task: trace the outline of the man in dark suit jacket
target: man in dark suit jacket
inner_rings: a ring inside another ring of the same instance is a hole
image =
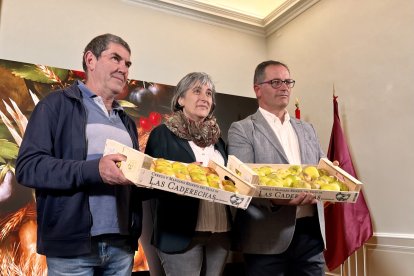
[[[234,244],[244,255],[248,275],[324,275],[324,261],[323,254],[325,237],[323,207],[322,203],[317,201],[314,195],[307,193],[301,193],[298,197],[289,200],[269,199],[254,199],[247,210],[238,210],[233,228]],[[286,109],[295,81],[290,78],[290,71],[285,64],[275,61],[266,61],[257,66],[254,79],[254,90],[258,99],[259,109],[256,113],[242,120],[232,124],[228,133],[228,152],[246,163],[295,164],[317,164],[323,155],[316,133],[311,124],[290,117]]]

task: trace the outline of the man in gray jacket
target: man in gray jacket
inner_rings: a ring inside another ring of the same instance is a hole
[[[237,210],[234,227],[234,246],[243,252],[248,275],[324,275],[324,259],[323,254],[325,237],[323,207],[322,203],[317,201],[312,193],[302,193],[294,199],[254,199],[247,210]],[[259,108],[257,112],[240,121],[232,123],[228,133],[228,148],[229,154],[234,155],[246,163],[297,164],[317,164],[323,155],[315,130],[309,123],[290,117],[286,109],[289,103],[291,92],[295,82],[290,76],[289,68],[283,63],[271,60],[260,63],[255,70],[254,81],[254,90],[258,100]]]

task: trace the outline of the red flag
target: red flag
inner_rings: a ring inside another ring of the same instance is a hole
[[[295,107],[296,105],[295,113],[295,117],[298,119],[300,119],[301,115],[300,117],[300,111],[298,98],[296,98],[296,100]]]
[[[361,189],[358,199],[355,203],[340,203],[330,204],[325,207],[326,243],[327,249],[324,253],[326,264],[329,270],[333,270],[345,262],[345,260],[363,245],[373,234],[370,214]],[[334,95],[333,101],[334,109],[334,119],[328,152],[328,158],[332,161],[336,160],[339,161],[339,166],[353,176],[356,177],[351,157],[344,134],[341,127],[338,109],[337,96]]]

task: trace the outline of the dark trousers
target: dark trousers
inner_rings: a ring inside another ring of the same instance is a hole
[[[321,276],[325,273],[324,269],[325,265],[323,253],[324,247],[323,241],[320,232],[319,223],[317,217],[306,217],[297,220],[294,236],[287,250],[280,254],[262,255],[264,254],[244,254],[247,275],[252,276]]]

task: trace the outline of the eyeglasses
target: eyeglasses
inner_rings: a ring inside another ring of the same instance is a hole
[[[280,88],[283,83],[290,88],[293,88],[295,84],[295,80],[291,79],[287,79],[283,80],[279,79],[274,79],[260,83],[256,84],[258,85],[265,84],[269,84],[275,89]]]

